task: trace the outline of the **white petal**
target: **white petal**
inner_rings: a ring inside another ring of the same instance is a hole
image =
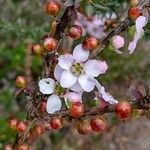
[[[141,33],[143,31],[140,31],[144,29],[142,28],[147,24],[147,20],[145,16],[141,16],[137,18],[135,22],[136,27],[136,31],[137,33]]]
[[[141,34],[135,33],[133,41],[129,43],[128,50],[129,50],[129,54],[131,54],[135,51],[137,44],[138,40],[143,36]]]
[[[136,30],[133,41],[129,43],[129,48],[128,46],[129,54],[132,54],[135,50],[137,43],[140,38],[142,38],[142,37],[144,33],[143,27],[147,24],[147,20],[146,17],[142,16],[141,16],[137,18],[135,23],[136,29]]]
[[[65,88],[68,88],[75,84],[77,80],[77,77],[73,75],[70,71],[64,71],[61,75],[60,81],[60,85]]]
[[[66,54],[64,55],[60,55],[58,59],[58,64],[62,69],[69,70],[70,66],[71,68],[72,63],[74,60],[72,55],[70,54]]]
[[[80,97],[83,95],[75,92],[68,92],[70,93],[66,93],[64,96],[65,103],[68,108],[70,108],[72,103],[77,102],[82,102],[82,98]]]
[[[55,82],[53,79],[49,78],[43,78],[45,79],[41,79],[38,84],[39,87],[39,91],[43,93],[44,94],[52,94],[54,90]]]
[[[81,99],[82,101],[81,94],[74,92],[69,92],[65,94],[65,98],[66,98],[70,101],[74,102],[81,101]]]
[[[77,45],[74,49],[73,54],[74,59],[78,62],[83,62],[87,60],[89,56],[89,51],[84,49],[83,50],[82,44]]]
[[[134,41],[130,42],[128,48],[129,54],[131,54],[135,51],[138,40],[132,40]]]
[[[79,82],[77,82],[72,86],[70,87],[70,91],[71,90],[75,92],[79,92],[78,93],[82,91],[83,91],[83,90],[80,85]]]
[[[108,92],[105,92],[105,88],[102,86],[100,84],[95,78],[94,81],[95,79],[94,83],[95,81],[95,86],[96,86],[100,94],[105,101],[110,103],[111,104],[115,104],[119,102],[111,96]]]
[[[110,96],[110,93],[105,91],[105,89],[106,88],[102,87],[101,92],[102,97],[105,101],[110,103],[111,104],[115,104],[119,102],[113,98],[111,94]]]
[[[105,61],[100,61],[96,60],[92,59],[94,60],[90,60],[85,63],[85,67],[84,68],[87,75],[91,76],[96,77],[101,74],[104,74],[108,68],[108,67]]]
[[[48,98],[47,102],[46,109],[49,114],[53,114],[55,112],[60,110],[62,105],[61,99],[56,95],[52,95]]]
[[[85,74],[83,75],[81,75],[78,79],[78,81],[84,91],[89,92],[93,90],[95,86],[94,82],[92,80],[92,78],[91,78]]]
[[[54,71],[54,77],[55,77],[57,81],[59,81],[62,73],[64,70],[58,65],[56,65]]]

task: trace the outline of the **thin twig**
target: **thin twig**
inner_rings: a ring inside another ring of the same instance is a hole
[[[115,28],[102,40],[97,49],[90,54],[90,58],[93,58],[97,56],[99,52],[100,53],[110,42],[110,40],[113,36],[118,35],[127,29],[132,21],[131,19],[127,18],[119,25],[119,26]],[[142,4],[143,4],[145,0],[144,0],[140,2],[138,6],[139,6],[140,10],[141,10],[146,7],[150,5],[150,0],[148,0],[146,4],[142,6]]]

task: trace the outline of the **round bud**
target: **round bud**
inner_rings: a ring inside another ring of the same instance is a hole
[[[84,111],[83,104],[80,102],[77,102],[73,103],[70,109],[70,114],[73,118],[77,118],[81,116],[82,116],[82,115]]]
[[[14,118],[9,120],[9,124],[10,128],[15,129],[16,129],[16,128],[18,121],[18,120]]]
[[[13,150],[12,146],[9,144],[5,146],[5,150]]]
[[[24,143],[25,144],[21,144],[18,146],[18,150],[29,150],[29,145]]]
[[[45,38],[44,41],[44,48],[48,51],[54,51],[56,49],[57,45],[57,41],[53,38]]]
[[[47,102],[44,100],[43,99],[40,105],[40,110],[42,113],[46,112],[46,108]]]
[[[76,40],[80,38],[81,37],[83,32],[82,33],[82,29],[81,26],[77,25],[72,26],[69,30],[68,34],[72,39],[76,39]]]
[[[44,50],[42,46],[38,44],[33,44],[32,47],[32,54],[39,56],[43,54]]]
[[[56,129],[57,130],[61,129],[63,125],[63,121],[62,118],[58,117],[56,118],[51,119],[50,124],[52,128],[52,129]]]
[[[17,124],[16,129],[18,132],[22,132],[26,130],[27,126],[27,124],[23,121],[19,121]]]
[[[137,6],[138,4],[138,0],[130,0],[131,6]]]
[[[140,16],[142,15],[142,14],[139,8],[137,7],[131,7],[128,11],[128,16],[130,19],[135,20]]]
[[[22,88],[24,88],[26,86],[26,82],[25,77],[21,76],[18,76],[16,79],[16,83],[17,87]]]
[[[98,47],[98,40],[94,37],[89,37],[85,39],[83,43],[83,47],[84,49],[92,51]]]
[[[124,47],[125,42],[123,37],[119,36],[121,35],[115,35],[117,36],[113,36],[112,39],[112,46],[116,49],[118,50],[119,49],[123,47]]]
[[[131,118],[132,112],[132,107],[130,103],[126,101],[122,101],[120,102],[116,105],[115,110],[117,117],[121,120],[125,120],[129,118],[130,116]]]
[[[54,16],[58,14],[60,10],[60,4],[56,1],[53,0],[48,2],[45,4],[45,11],[50,15],[54,15]]]
[[[102,120],[104,119],[98,118],[94,118],[96,119],[92,119],[90,123],[93,131],[100,132],[104,131],[105,130],[107,126],[106,121]]]
[[[92,132],[92,129],[88,120],[84,120],[80,122],[77,127],[77,130],[79,134],[87,134]]]

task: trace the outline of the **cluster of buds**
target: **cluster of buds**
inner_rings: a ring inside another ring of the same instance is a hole
[[[67,117],[78,120],[76,128],[79,134],[86,134],[94,132],[102,132],[106,130],[108,126],[107,120],[101,116],[93,117],[86,119],[86,109],[82,100],[84,91],[85,93],[93,92],[96,100],[97,98],[99,102],[104,102],[106,106],[113,105],[115,114],[119,120],[127,120],[132,116],[133,110],[132,106],[129,102],[125,101],[118,102],[117,100],[113,98],[97,80],[96,77],[102,74],[105,74],[108,68],[107,62],[100,60],[94,59],[90,59],[90,54],[98,49],[98,48],[103,46],[100,40],[97,35],[92,35],[84,36],[83,27],[78,24],[73,24],[68,30],[64,30],[67,36],[71,38],[73,42],[83,37],[83,42],[75,46],[71,53],[59,54],[58,52],[58,57],[57,64],[55,63],[53,67],[53,74],[51,78],[47,76],[39,80],[38,85],[38,93],[42,97],[39,106],[39,113],[44,116],[44,114],[51,114],[51,116],[56,113],[61,113],[58,115],[53,115],[57,117],[51,117],[50,120],[43,125],[39,124],[34,125],[29,131],[28,135],[27,135],[31,142],[33,141],[47,130],[53,129],[58,130],[64,126],[66,121],[61,114],[62,106],[68,109]],[[133,21],[135,21],[136,27],[136,33],[133,42],[130,43],[129,48],[131,54],[136,45],[138,39],[141,38],[141,34],[143,34],[143,28],[146,24],[146,17],[142,15],[141,10],[137,6],[131,7],[128,12],[128,18]],[[53,34],[48,34],[43,40],[43,44],[33,44],[31,50],[33,55],[41,56],[45,53],[56,53],[59,46],[59,40],[54,38]],[[44,6],[46,13],[54,17],[59,14],[61,7],[60,2],[53,0],[47,2]],[[125,41],[123,37],[119,35],[114,35],[110,41],[112,46],[118,54],[123,53],[119,50],[124,47]],[[29,124],[24,121],[19,121],[14,118],[9,121],[10,128],[15,129],[19,133],[25,132]],[[16,84],[18,88],[23,88],[27,87],[25,78],[22,76],[18,76],[16,79]],[[104,22],[98,20],[98,23],[102,25],[111,26],[111,27],[115,24],[109,20],[102,21]],[[24,143],[18,146],[20,150],[28,150],[29,148],[27,144]],[[97,105],[94,107],[99,108]],[[95,18],[98,19],[97,15]],[[89,24],[91,29],[90,23]]]

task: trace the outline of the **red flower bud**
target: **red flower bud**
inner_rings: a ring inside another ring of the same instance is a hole
[[[83,43],[83,47],[84,49],[92,51],[98,47],[98,40],[94,37],[89,37],[85,39]]]
[[[79,25],[75,25],[73,26],[69,29],[69,33],[68,34],[72,39],[76,39],[76,40],[80,38],[82,35],[82,29]]]
[[[116,105],[115,110],[117,117],[121,120],[125,120],[129,118],[130,116],[131,118],[132,112],[132,107],[130,103],[126,101],[122,101],[120,102]]]
[[[45,4],[45,11],[50,15],[57,15],[59,13],[60,9],[60,4],[56,1],[53,0],[48,2]]]

